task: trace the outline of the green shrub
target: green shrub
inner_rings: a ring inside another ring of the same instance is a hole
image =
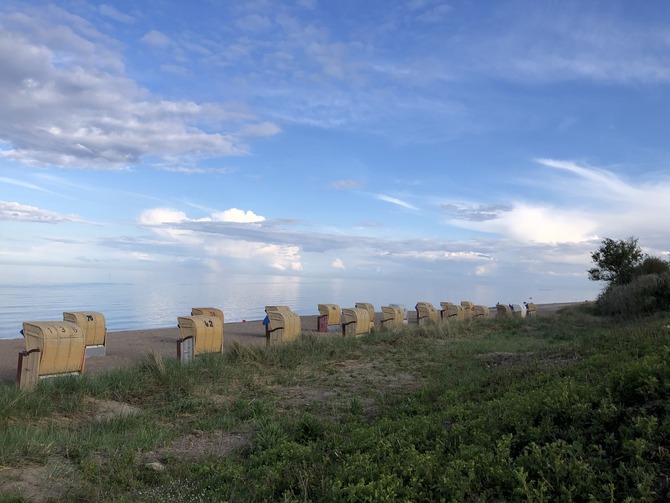
[[[606,315],[640,315],[670,309],[670,273],[650,274],[635,278],[629,283],[622,285],[611,285],[600,294],[596,302],[598,313]]]
[[[633,277],[637,277],[652,274],[659,274],[670,273],[670,262],[669,262],[657,257],[647,256],[635,269],[633,273]]]

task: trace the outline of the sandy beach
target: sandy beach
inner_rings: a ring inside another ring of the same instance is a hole
[[[153,352],[167,359],[177,359],[177,342],[181,337],[179,327],[169,328],[108,332],[106,342],[106,356],[94,356],[86,358],[85,371],[86,375],[93,375],[107,370],[131,365],[144,359],[148,353]],[[261,320],[224,324],[224,350],[234,342],[252,346],[262,346],[266,345],[265,330]],[[18,354],[25,349],[24,339],[11,339],[9,340],[0,340],[0,381],[4,383],[16,383]],[[538,315],[554,314],[558,309],[575,303],[538,304]],[[301,325],[303,332],[316,331],[318,315],[301,316]],[[331,326],[329,334],[337,336],[342,332]],[[415,319],[415,311],[409,310],[409,322]],[[495,306],[490,311],[495,316]],[[378,312],[376,318],[380,316]]]

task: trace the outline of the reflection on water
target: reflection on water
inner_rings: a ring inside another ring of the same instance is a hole
[[[175,326],[177,316],[188,315],[192,307],[216,307],[223,310],[227,322],[263,319],[265,305],[288,305],[300,315],[316,314],[318,303],[332,303],[351,308],[357,302],[371,302],[376,308],[393,303],[413,308],[417,301],[433,302],[438,309],[441,301],[457,302],[464,299],[493,306],[497,302],[520,302],[533,297],[537,303],[585,300],[584,292],[542,291],[515,292],[506,287],[498,289],[483,285],[456,284],[445,281],[427,281],[418,279],[390,280],[307,278],[279,276],[260,276],[228,275],[209,282],[159,282],[146,279],[135,282],[69,283],[0,285],[0,338],[18,338],[23,321],[61,320],[63,311],[98,311],[104,313],[109,331],[169,327]]]
[[[307,286],[299,277],[229,277],[214,283],[158,283],[154,282],[130,283],[101,283],[26,285],[0,285],[0,338],[18,338],[23,321],[61,320],[63,311],[98,311],[104,313],[109,331],[175,326],[177,316],[188,315],[192,307],[217,307],[223,310],[226,321],[258,320],[265,316],[264,309],[266,305],[289,305],[300,314],[312,314],[316,312],[316,304],[320,302],[332,302],[327,280]]]

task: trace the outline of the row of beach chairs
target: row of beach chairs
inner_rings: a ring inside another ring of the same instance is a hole
[[[341,324],[344,334],[348,333],[346,327],[356,322],[355,334],[359,334],[367,332],[375,326],[374,321],[375,312],[373,306],[368,303],[356,303],[355,308],[345,308],[341,310],[337,304],[319,304],[318,309],[320,314],[317,323],[317,331],[322,332],[328,331],[328,326]],[[469,301],[462,301],[459,305],[449,302],[440,302],[441,310],[436,309],[431,302],[417,302],[415,307],[416,313],[416,322],[420,324],[442,320],[447,321],[463,321],[469,319],[482,319],[491,317],[491,311],[489,307],[482,305],[476,305]],[[380,322],[380,328],[401,324],[407,321],[406,314],[403,307],[395,305],[382,306],[382,316]],[[504,317],[525,317],[527,313],[534,316],[537,307],[533,304],[521,304],[497,305],[497,315]]]
[[[482,305],[476,305],[469,301],[461,301],[460,305],[449,302],[439,302],[442,309],[438,311],[430,302],[418,302],[416,306],[417,320],[419,324],[429,321],[447,320],[462,321],[469,319],[482,319],[489,318],[491,314],[489,307]],[[505,305],[497,303],[496,308],[496,312],[499,317],[523,317],[535,315],[537,309],[536,305],[532,303],[514,304]]]
[[[80,374],[84,371],[86,356],[106,356],[106,322],[103,314],[98,312],[64,312],[62,321],[24,322],[22,331],[25,341],[25,350],[19,354],[17,381],[22,389],[32,389],[40,378],[58,375]],[[185,363],[202,354],[222,352],[224,347],[224,313],[216,307],[192,308],[190,316],[177,316],[181,337],[177,342],[177,359]],[[356,336],[371,332],[375,327],[375,311],[372,304],[358,301],[354,307],[341,309],[337,304],[319,304],[316,332],[328,332],[331,326],[341,327],[342,334]],[[415,307],[417,324],[442,321],[463,321],[469,319],[487,318],[491,315],[488,307],[463,301],[458,305],[448,302],[440,302],[442,309],[438,311],[430,302],[418,302]],[[296,340],[302,333],[301,318],[287,306],[266,306],[265,332],[267,346]],[[381,308],[381,314],[377,321],[377,327],[381,329],[401,325],[409,321],[404,306],[392,304]],[[497,315],[504,317],[523,317],[536,313],[535,304],[496,304]]]

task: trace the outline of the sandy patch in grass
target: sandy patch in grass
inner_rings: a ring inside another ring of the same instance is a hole
[[[0,495],[6,496],[12,494],[16,494],[29,501],[36,503],[59,500],[65,497],[68,488],[75,487],[77,475],[76,470],[66,462],[61,459],[49,460],[42,466],[26,466],[15,468],[0,468]]]
[[[141,411],[141,409],[125,403],[112,400],[89,398],[84,399],[84,407],[90,410],[91,415],[95,421],[101,421],[119,418],[123,418],[138,415]]]
[[[355,400],[362,408],[364,415],[371,417],[377,413],[376,400],[384,394],[399,394],[410,393],[424,384],[424,379],[411,373],[398,370],[394,364],[380,360],[351,360],[328,362],[299,385],[289,386],[274,385],[269,388],[273,396],[277,399],[281,411],[286,412],[297,409],[302,410],[315,406],[320,409],[321,413],[334,419]]]
[[[146,465],[167,462],[172,457],[186,462],[195,462],[209,458],[223,458],[229,456],[235,451],[250,444],[250,433],[241,431],[235,432],[225,432],[221,431],[209,432],[196,431],[176,439],[167,446],[142,454],[140,462]]]

